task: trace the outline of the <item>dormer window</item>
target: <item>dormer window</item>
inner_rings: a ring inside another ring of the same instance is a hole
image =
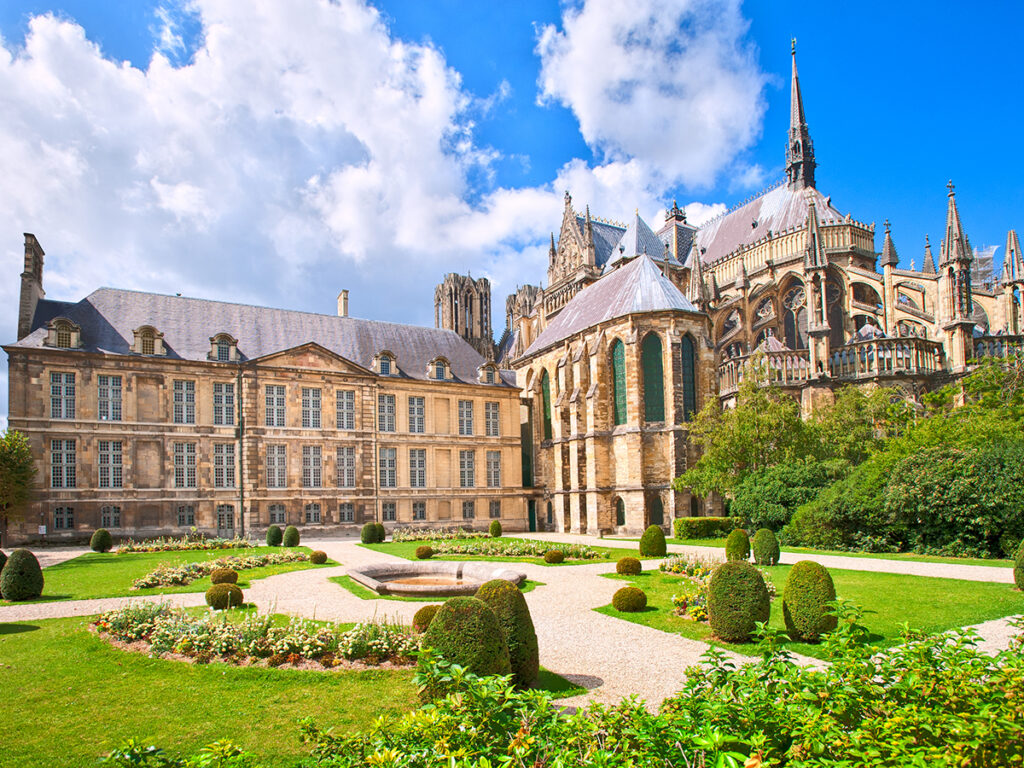
[[[56,346],[62,348],[70,348],[71,346],[72,333],[71,328],[68,324],[61,323],[56,326]]]
[[[133,353],[144,355],[165,355],[165,348],[163,342],[163,334],[159,332],[151,326],[141,326],[134,331],[134,339],[132,349]]]
[[[378,373],[382,376],[392,376],[396,371],[395,359],[393,354],[386,350],[381,352],[375,357],[375,362]]]
[[[45,345],[58,348],[73,349],[81,346],[81,328],[66,318],[55,318],[48,326],[48,332]]]
[[[220,362],[237,362],[239,358],[237,347],[237,339],[226,333],[222,333],[210,338],[211,348],[209,355],[209,360]]]
[[[450,363],[443,357],[437,357],[429,363],[427,371],[428,378],[440,381],[448,380],[450,377]]]
[[[445,377],[445,367],[443,362],[437,362],[434,367],[435,373],[434,378],[442,381]]]
[[[489,384],[493,384],[498,380],[497,367],[492,363],[487,363],[478,369],[480,383]]]

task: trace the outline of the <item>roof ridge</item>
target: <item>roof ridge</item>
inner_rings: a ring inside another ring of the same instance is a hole
[[[765,187],[762,191],[734,204],[733,206],[702,223],[697,229],[701,229],[714,222],[738,210],[751,202],[784,185],[788,182],[785,178],[781,178]]]

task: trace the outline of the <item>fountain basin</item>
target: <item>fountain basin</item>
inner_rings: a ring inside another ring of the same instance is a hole
[[[504,579],[519,586],[527,577],[524,573],[484,562],[439,561],[435,562],[419,562],[376,564],[348,570],[348,575],[357,582],[382,595],[418,596],[422,597],[439,596],[474,595],[481,584],[494,579]]]

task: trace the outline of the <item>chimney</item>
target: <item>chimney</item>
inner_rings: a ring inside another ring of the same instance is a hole
[[[37,302],[45,296],[42,285],[44,252],[35,236],[30,233],[25,233],[25,246],[24,269],[21,275],[21,284],[19,308],[17,338],[21,339],[31,333]]]
[[[337,312],[339,317],[348,317],[348,296],[349,292],[347,289],[341,291],[338,296],[337,303]]]

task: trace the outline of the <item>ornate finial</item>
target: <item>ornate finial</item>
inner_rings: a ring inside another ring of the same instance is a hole
[[[928,234],[926,234],[926,248],[930,248],[930,239]]]
[[[638,216],[639,214],[638,207],[636,207],[635,210],[635,215]]]
[[[954,185],[952,181],[953,180],[949,180],[947,184],[947,187],[949,191],[949,196],[954,196]]]
[[[887,234],[890,233],[890,222],[887,218],[884,222],[885,231]]]
[[[795,37],[791,38],[791,54],[795,56],[796,46],[797,40]]]
[[[566,205],[570,205],[572,199],[569,191],[567,190],[566,189],[564,198]]]

